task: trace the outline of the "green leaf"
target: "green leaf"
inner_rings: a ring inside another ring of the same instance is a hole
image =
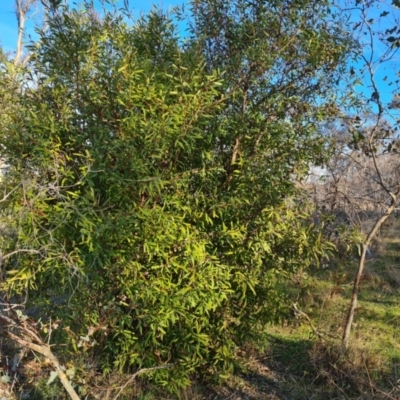
[[[55,381],[55,380],[58,376],[58,375],[57,371],[51,371],[50,374],[50,376],[46,384],[49,385]]]

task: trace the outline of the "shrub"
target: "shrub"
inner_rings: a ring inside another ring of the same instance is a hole
[[[192,371],[225,371],[231,368],[236,348],[260,325],[278,320],[287,305],[283,284],[292,273],[311,264],[329,248],[310,221],[307,205],[296,200],[295,180],[303,175],[312,159],[321,158],[323,143],[315,128],[327,109],[321,95],[331,90],[347,43],[322,21],[328,7],[324,2],[302,1],[282,9],[283,15],[276,15],[277,1],[261,7],[242,1],[226,3],[205,0],[199,7],[193,2],[193,28],[186,42],[182,44],[173,21],[156,10],[130,25],[119,11],[108,11],[100,18],[88,9],[82,12],[61,8],[49,16],[49,28],[40,34],[40,40],[31,46],[32,56],[25,69],[2,69],[1,98],[3,118],[0,124],[2,153],[8,168],[2,182],[6,194],[1,206],[2,223],[13,234],[1,236],[3,270],[7,277],[1,286],[13,295],[27,292],[31,303],[42,306],[43,314],[59,319],[62,328],[53,340],[66,341],[77,351],[93,345],[100,351],[103,370],[135,368],[175,363],[175,368],[157,371],[156,381],[184,385]]]

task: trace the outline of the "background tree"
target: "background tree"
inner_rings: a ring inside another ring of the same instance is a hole
[[[344,347],[348,346],[352,324],[357,303],[357,298],[368,252],[382,225],[397,210],[400,185],[398,145],[399,141],[398,127],[399,117],[396,98],[399,87],[396,59],[400,43],[397,38],[400,15],[392,5],[384,2],[372,2],[351,1],[341,5],[341,12],[347,15],[352,24],[351,28],[353,37],[360,47],[355,52],[355,61],[348,66],[350,74],[357,78],[358,84],[354,89],[354,96],[359,99],[350,110],[343,110],[341,117],[324,129],[331,142],[332,156],[325,165],[323,182],[316,182],[314,186],[317,202],[324,205],[328,212],[345,219],[348,224],[360,230],[359,257],[358,269],[354,282],[353,292],[342,340]]]
[[[39,2],[36,0],[15,0],[16,14],[18,26],[18,30],[17,45],[16,53],[14,59],[14,63],[17,64],[28,61],[22,59],[23,53],[23,42],[25,31],[25,24],[29,13],[32,9],[34,5]]]

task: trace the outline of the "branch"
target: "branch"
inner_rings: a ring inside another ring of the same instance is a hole
[[[313,333],[321,339],[326,339],[325,336],[332,337],[330,338],[336,339],[336,337],[327,333],[323,333],[318,330],[314,325],[312,322],[311,318],[304,312],[299,309],[298,310],[297,303],[293,303],[292,308],[293,312],[296,317],[302,317],[307,320],[307,321],[313,332]]]
[[[40,254],[42,253],[38,250],[32,249],[19,249],[11,252],[5,255],[2,254],[2,250],[0,248],[0,268],[2,264],[4,260],[5,260],[16,254],[23,253]]]
[[[8,197],[17,189],[18,189],[18,187],[22,184],[18,184],[15,188],[12,189],[9,193],[5,194],[1,200],[0,199],[0,203],[7,200]]]
[[[16,13],[17,17],[18,29],[17,48],[15,57],[14,62],[15,66],[19,64],[22,53],[22,42],[24,30],[25,20],[26,11],[22,2],[24,0],[16,0],[16,5],[17,9]]]
[[[15,57],[14,64],[17,65],[21,63],[22,52],[23,46],[22,42],[24,34],[25,24],[26,20],[26,16],[28,12],[31,7],[37,0],[15,0],[18,29],[17,48]],[[22,66],[26,64],[26,62],[22,62]]]
[[[151,372],[156,370],[172,368],[175,364],[166,364],[166,365],[149,368],[145,368],[141,369],[132,375],[127,381],[120,389],[116,396],[115,396],[113,400],[117,400],[128,385],[132,383],[136,378],[138,376],[144,373],[146,373]]]
[[[1,249],[0,252],[0,263],[1,265],[1,261],[6,259],[16,254],[21,253],[42,254],[40,252],[40,251],[33,249],[20,249],[16,250],[3,256],[1,254]]]
[[[17,323],[15,320],[0,313],[0,320],[1,320],[15,329],[20,331],[25,338],[23,338],[15,334],[8,330],[7,335],[16,342],[23,346],[35,351],[45,357],[49,361],[51,362],[55,369],[62,384],[72,400],[80,400],[78,395],[69,381],[65,373],[63,368],[56,357],[52,352],[49,345],[43,342],[26,321],[24,321],[18,318]]]
[[[69,381],[66,375],[63,371],[63,367],[61,365],[58,360],[51,351],[49,346],[45,344],[39,345],[28,341],[19,337],[11,332],[8,332],[8,335],[14,340],[23,346],[27,347],[36,352],[42,355],[53,364],[58,374],[59,379],[72,400],[80,400],[79,397]]]
[[[378,231],[383,224],[396,208],[396,202],[397,198],[400,193],[400,185],[395,193],[390,192],[391,198],[390,205],[386,211],[375,223],[373,227],[367,236],[366,240],[362,245],[362,251],[359,262],[357,273],[354,280],[352,295],[345,328],[342,339],[342,344],[344,348],[348,347],[349,340],[355,311],[357,304],[358,299],[357,298],[360,287],[361,278],[364,270],[367,249]]]

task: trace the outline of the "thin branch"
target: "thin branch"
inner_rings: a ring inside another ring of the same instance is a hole
[[[329,338],[338,339],[334,336],[327,333],[323,333],[316,328],[313,323],[310,317],[304,312],[299,309],[298,308],[297,303],[293,303],[292,307],[293,313],[294,311],[295,316],[304,318],[308,323],[311,328],[313,333],[321,339],[325,339],[326,341],[326,337],[331,337]]]
[[[1,265],[1,261],[11,257],[12,256],[19,253],[26,253],[37,254],[41,254],[41,252],[37,250],[33,249],[19,249],[5,255],[2,255],[0,249],[0,263]]]
[[[37,0],[15,0],[16,12],[18,27],[17,48],[15,57],[14,62],[15,65],[20,65],[25,66],[31,56],[26,57],[28,58],[21,61],[23,49],[23,39],[27,15],[29,11],[36,2],[37,4]]]
[[[113,400],[117,400],[129,384],[133,383],[133,382],[136,378],[138,376],[142,374],[152,372],[158,370],[171,368],[175,365],[173,364],[166,364],[166,365],[149,368],[145,368],[141,369],[132,375],[127,381],[120,389],[116,396],[115,396]]]
[[[7,194],[6,193],[0,201],[0,203],[6,201],[9,196],[16,190],[18,189],[18,187],[22,184],[19,184]]]

